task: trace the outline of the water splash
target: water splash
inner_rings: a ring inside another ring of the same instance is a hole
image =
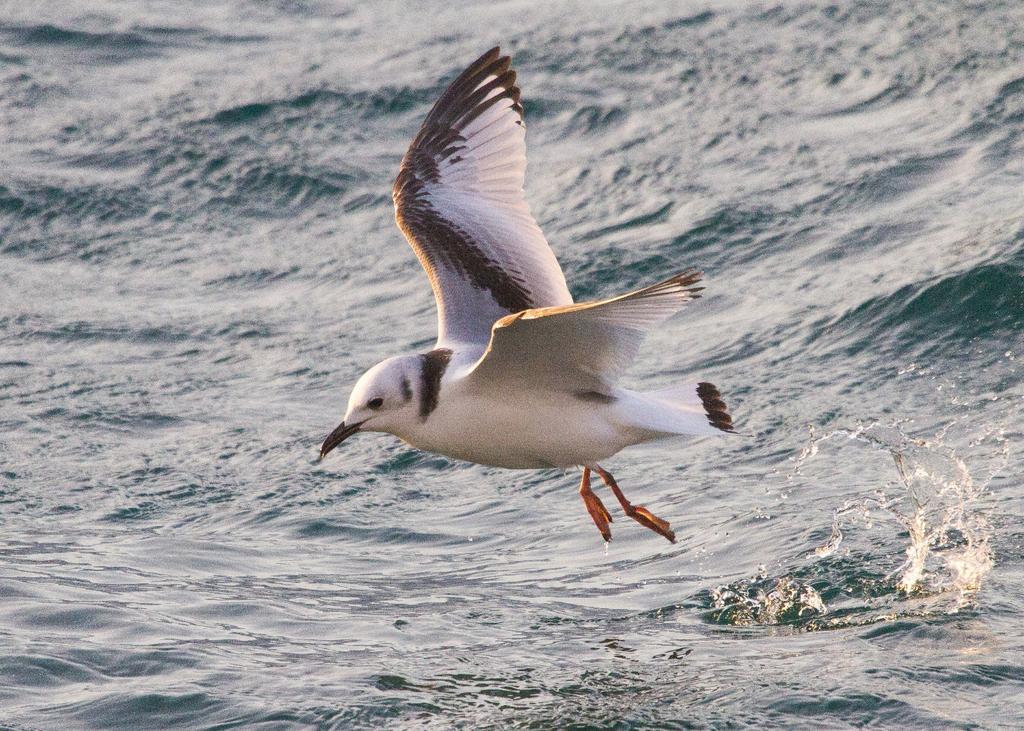
[[[754,580],[741,580],[732,584],[718,587],[711,591],[711,608],[710,619],[716,623],[737,626],[797,624],[810,618],[823,615],[828,611],[824,601],[816,589],[809,584],[787,576],[772,579],[762,568]]]
[[[913,437],[905,433],[902,422],[885,425],[875,422],[850,429],[838,428],[817,436],[812,430],[810,440],[796,459],[791,478],[799,475],[807,462],[817,456],[825,442],[844,438],[889,453],[896,470],[896,477],[866,497],[847,501],[834,511],[830,539],[813,551],[816,557],[826,557],[835,553],[843,539],[843,528],[858,525],[868,529],[873,527],[876,515],[905,529],[908,542],[903,551],[905,558],[889,575],[904,594],[951,594],[956,597],[952,612],[972,603],[983,581],[995,563],[989,540],[992,528],[980,503],[991,481],[1009,462],[1009,445],[1001,429],[991,429],[968,441],[968,448],[978,454],[986,447],[997,455],[992,468],[979,479],[975,479],[964,460],[946,441],[959,422],[948,423],[932,440]]]
[[[1009,463],[1009,445],[1002,429],[992,428],[966,438],[953,433],[964,423],[952,422],[927,439],[906,434],[904,421],[887,424],[875,422],[816,433],[812,427],[809,441],[794,459],[784,494],[790,492],[811,462],[824,453],[837,460],[846,446],[864,447],[890,457],[894,472],[870,461],[859,451],[854,456],[866,475],[872,467],[883,469],[870,493],[847,500],[833,510],[828,539],[803,555],[801,564],[779,576],[769,576],[762,566],[754,579],[743,579],[712,589],[707,600],[709,621],[738,626],[788,624],[811,630],[866,624],[906,616],[959,611],[974,604],[983,582],[995,564],[990,541],[992,529],[983,506],[990,482]],[[973,474],[959,452],[963,450],[990,468],[978,476]]]

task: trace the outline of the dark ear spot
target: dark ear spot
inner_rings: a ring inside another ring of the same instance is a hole
[[[374,397],[366,403],[367,407],[373,410],[376,410],[382,407],[383,403],[383,398],[379,397]]]
[[[445,348],[438,348],[420,356],[421,362],[421,375],[419,412],[421,421],[425,421],[431,412],[437,407],[442,377],[448,365],[452,355],[452,350]]]

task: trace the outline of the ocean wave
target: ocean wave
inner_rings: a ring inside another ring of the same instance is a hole
[[[241,34],[218,32],[196,26],[138,25],[125,30],[113,31],[93,31],[47,23],[0,26],[0,35],[6,36],[10,42],[26,47],[63,47],[73,50],[94,51],[119,60],[128,61],[154,55],[168,48],[201,45],[254,43],[267,40],[264,34]]]
[[[67,28],[49,24],[20,26],[0,26],[0,34],[6,35],[13,42],[26,45],[61,45],[81,48],[114,50],[135,53],[159,47],[161,44],[155,42],[142,33],[129,31],[121,32],[92,32]]]
[[[366,91],[344,91],[321,88],[308,91],[293,97],[260,102],[250,102],[218,111],[208,118],[201,121],[225,126],[248,125],[267,117],[292,116],[295,111],[319,108],[325,113],[338,112],[338,124],[351,117],[370,119],[400,114],[430,101],[436,96],[433,88],[413,89],[409,87],[385,88]]]
[[[1011,343],[1024,329],[1024,267],[1018,258],[1014,260],[975,266],[968,270],[922,282],[906,285],[891,293],[870,298],[836,318],[817,325],[814,333],[807,338],[807,345],[830,342],[849,358],[866,352],[878,357],[906,359],[925,358],[932,360],[955,355],[973,343],[984,341]]]

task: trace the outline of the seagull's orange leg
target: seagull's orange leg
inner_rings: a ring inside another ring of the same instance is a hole
[[[591,490],[590,481],[590,468],[584,466],[579,492],[592,519],[606,542],[612,540],[609,525],[612,521],[612,517],[595,493]]]
[[[611,474],[596,464],[593,469],[597,472],[605,483],[613,492],[627,515],[646,527],[660,534],[671,542],[675,544],[675,535],[668,522],[654,515],[643,506],[633,506],[624,495]]]

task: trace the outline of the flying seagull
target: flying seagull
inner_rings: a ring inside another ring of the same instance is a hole
[[[590,486],[591,471],[597,473],[614,494],[627,516],[675,543],[669,523],[626,498],[611,474],[599,464],[630,445],[680,435],[711,435],[735,431],[717,387],[702,381],[646,393],[620,387],[619,379],[635,357],[646,332],[699,295],[702,272],[691,268],[654,285],[605,300],[575,304],[556,258],[528,208],[523,191],[526,162],[523,109],[511,59],[495,47],[480,57],[454,80],[431,109],[403,159],[393,190],[397,223],[425,269],[437,303],[438,335],[435,347],[427,353],[387,358],[364,373],[353,388],[342,423],[322,442],[321,459],[357,431],[389,432],[418,449],[469,462],[512,469],[583,468],[579,494],[604,540],[610,541],[612,516]]]

